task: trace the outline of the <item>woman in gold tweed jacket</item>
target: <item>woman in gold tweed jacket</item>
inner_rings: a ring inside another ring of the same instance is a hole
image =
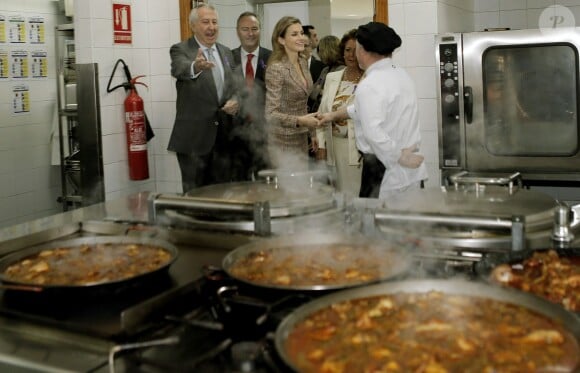
[[[309,130],[316,138],[314,130],[320,125],[314,114],[307,114],[307,100],[313,84],[306,60],[300,54],[304,49],[305,39],[300,21],[294,17],[287,16],[280,19],[275,26],[272,37],[273,51],[269,60],[265,75],[266,91],[266,117],[269,127],[269,146],[272,159],[275,167],[289,167],[306,168],[308,164],[308,136]],[[315,141],[314,147],[318,147]]]

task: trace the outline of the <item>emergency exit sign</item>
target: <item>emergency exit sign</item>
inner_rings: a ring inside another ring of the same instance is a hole
[[[131,4],[116,3],[112,3],[113,15],[113,24],[114,44],[132,44],[131,8]]]

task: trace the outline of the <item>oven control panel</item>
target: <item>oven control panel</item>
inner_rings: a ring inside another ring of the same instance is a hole
[[[439,78],[441,121],[440,125],[441,147],[440,163],[441,168],[453,168],[460,167],[460,101],[458,47],[456,43],[449,43],[447,44],[439,44]]]

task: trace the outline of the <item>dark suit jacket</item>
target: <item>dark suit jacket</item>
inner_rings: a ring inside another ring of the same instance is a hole
[[[312,56],[309,69],[310,71],[313,82],[315,84],[318,79],[322,71],[326,65],[320,61],[313,57]]]
[[[309,69],[315,86],[320,76],[326,65],[317,59],[312,56]],[[318,107],[317,100],[309,97],[308,100],[308,113],[316,112]]]
[[[267,63],[272,51],[260,46],[257,58],[257,66],[254,77],[254,84],[251,90],[246,89],[243,73],[246,66],[242,66],[241,55],[241,46],[232,50],[235,63],[237,65],[236,72],[240,80],[240,109],[238,114],[234,119],[234,127],[232,133],[234,147],[233,151],[237,152],[235,158],[241,174],[240,178],[250,179],[252,174],[260,170],[270,168],[270,162],[267,149],[267,135],[265,119],[265,72]]]
[[[177,97],[176,102],[176,116],[172,133],[169,141],[168,150],[178,153],[204,155],[209,153],[214,148],[218,132],[218,126],[229,126],[232,118],[220,109],[227,100],[234,97],[237,89],[233,70],[235,66],[230,48],[218,43],[216,45],[224,70],[224,90],[222,100],[218,101],[216,87],[211,70],[205,70],[193,80],[191,76],[191,65],[198,53],[199,45],[193,36],[189,39],[174,45],[170,48],[171,62],[171,74],[176,80]],[[222,129],[220,133],[228,132]]]
[[[257,68],[255,72],[255,78],[259,83],[263,84],[265,80],[264,78],[265,74],[265,69],[269,58],[272,52],[271,50],[261,47],[259,49],[258,61],[257,64]],[[236,65],[240,65],[242,69],[246,67],[241,65],[241,46],[238,47],[232,50],[232,52],[234,59]]]
[[[246,92],[245,98],[251,100],[246,104],[251,104],[260,105],[263,110],[265,99],[265,71],[267,63],[272,51],[266,48],[260,47],[254,81],[254,89],[250,92]],[[243,81],[243,70],[246,66],[241,66],[241,47],[238,47],[232,50],[235,65],[240,67],[236,70],[241,74],[241,78]],[[242,113],[244,110],[244,100],[242,100]],[[252,95],[256,97],[248,97]]]

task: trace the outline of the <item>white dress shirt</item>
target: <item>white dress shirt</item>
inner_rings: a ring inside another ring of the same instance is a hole
[[[250,52],[246,52],[243,48],[240,48],[241,53],[240,54],[241,60],[241,64],[244,77],[246,76],[246,72],[245,67],[246,67],[247,59],[248,54],[253,54],[253,57],[251,63],[253,68],[254,76],[254,78],[257,70],[259,53],[259,47],[257,47],[254,51]]]
[[[220,54],[215,44],[210,48],[213,49],[213,54],[215,58],[217,67],[219,70],[222,77],[222,81],[224,81],[224,70]],[[196,37],[195,39],[202,50],[206,59],[209,61],[208,48],[202,45]],[[191,74],[193,79],[197,78],[203,71],[195,72],[195,66],[194,68],[195,61],[193,61],[191,65]]]
[[[427,170],[424,162],[416,169],[406,168],[397,163],[401,155],[401,150],[415,145],[419,147],[421,140],[418,115],[417,99],[413,82],[404,69],[395,66],[391,58],[384,58],[372,64],[365,72],[365,77],[359,84],[355,93],[355,102],[347,108],[349,115],[355,122],[355,134],[357,146],[361,152],[375,154],[380,161],[385,165],[386,171],[382,181],[379,196],[388,195],[390,191],[403,188],[427,178]]]

